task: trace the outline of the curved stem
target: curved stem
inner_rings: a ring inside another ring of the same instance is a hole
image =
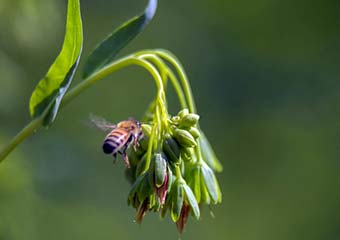
[[[174,55],[168,51],[157,49],[159,50],[149,50],[141,51],[136,54],[129,55],[109,64],[100,70],[94,73],[69,91],[65,96],[60,107],[64,106],[86,89],[96,82],[107,76],[113,72],[130,65],[137,65],[143,67],[151,74],[155,81],[158,89],[157,100],[161,107],[161,120],[167,115],[165,94],[164,93],[163,78],[153,64],[146,60],[136,57],[145,55],[146,58],[151,58],[161,71],[166,71],[166,72],[173,84],[181,103],[182,107],[186,106],[188,102],[190,112],[196,113],[196,109],[190,86],[186,75],[182,66]],[[41,126],[44,116],[44,114],[28,123],[0,152],[0,162],[19,144],[34,132],[37,128]],[[156,54],[171,63],[177,71],[184,89],[184,95],[181,88],[175,75],[166,65],[163,61],[156,56],[151,55]],[[187,99],[187,103],[184,96],[185,95]],[[198,151],[200,151],[200,147],[198,147]]]
[[[180,168],[178,165],[175,165],[174,170],[175,168],[175,175],[178,180],[183,181],[183,179]]]
[[[82,92],[96,82],[104,78],[110,74],[122,68],[126,67],[130,65],[138,65],[148,70],[156,82],[157,87],[158,89],[158,94],[164,91],[162,82],[162,78],[157,70],[152,64],[145,60],[134,57],[134,55],[130,55],[113,62],[100,70],[91,75],[69,91],[65,96],[61,105],[61,107],[65,105]]]
[[[157,49],[153,50],[148,50],[140,51],[140,54],[144,53],[147,54],[153,53],[161,57],[171,63],[177,71],[179,75],[181,82],[183,86],[184,92],[187,98],[187,100],[189,107],[189,111],[193,113],[196,113],[196,107],[195,103],[191,89],[188,79],[183,67],[177,57],[169,51],[161,49]]]
[[[189,81],[183,67],[180,62],[175,55],[170,52],[166,50],[160,49],[155,49],[157,50],[153,50],[149,51],[152,52],[160,56],[171,63],[177,71],[181,80],[189,106],[189,111],[193,113],[196,113],[196,107]],[[199,140],[198,143],[196,147],[195,148],[195,153],[197,157],[198,161],[197,164],[202,164],[203,160],[202,155],[202,150]],[[197,125],[198,127],[199,129],[199,125]]]
[[[156,55],[152,53],[145,53],[145,51],[142,51],[135,55],[141,58],[143,58],[150,59],[157,67],[165,72],[169,78],[174,88],[179,100],[180,104],[182,108],[188,108],[188,106],[182,89],[176,76],[172,70],[167,66],[161,58]]]
[[[164,88],[166,88],[167,82],[167,71],[166,66],[163,60],[156,55],[154,54],[145,54],[138,52],[135,55],[136,57],[140,59],[144,59],[148,60],[154,64],[160,71],[162,77]]]
[[[146,161],[146,166],[149,166],[144,170],[145,171],[141,173],[141,175],[143,174],[150,168],[152,155],[152,151],[154,147],[153,142],[154,144],[154,140],[156,133],[156,129],[154,125],[154,123],[152,129],[150,136],[148,144]]]
[[[13,137],[7,145],[1,149],[0,154],[0,163],[4,160],[9,153],[19,144],[22,142],[34,132],[37,128],[41,126],[43,119],[43,118],[39,117],[41,118],[36,118],[34,119],[28,124],[14,137]]]
[[[130,65],[137,65],[142,67],[149,71],[156,83],[158,90],[157,96],[164,96],[164,89],[162,81],[162,78],[156,68],[149,62],[145,60],[136,58],[133,54],[116,61],[108,65],[90,76],[73,88],[66,94],[60,107],[64,107],[68,103],[82,92],[96,82],[102,79],[113,72]],[[34,119],[30,122],[14,137],[10,141],[0,152],[0,163],[4,160],[7,155],[19,144],[32,134],[36,129],[42,125],[42,122],[46,114],[43,114],[39,117]],[[165,104],[163,98],[161,103]]]

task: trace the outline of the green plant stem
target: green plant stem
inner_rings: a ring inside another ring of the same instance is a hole
[[[201,150],[202,150],[201,146],[199,141],[197,141],[197,146],[195,148],[195,153],[198,160],[196,163],[196,164],[201,165],[205,162],[204,161],[203,159]]]
[[[100,70],[96,72],[84,80],[72,89],[66,94],[60,107],[64,107],[68,103],[76,97],[82,92],[96,82],[102,79],[112,73],[122,68],[126,67],[130,65],[137,65],[142,67],[146,69],[151,74],[155,81],[157,86],[158,92],[157,96],[161,99],[164,94],[164,89],[161,76],[155,67],[149,62],[145,60],[134,57],[134,54],[132,54],[113,62]],[[45,115],[43,114],[39,117],[34,119],[30,122],[14,137],[3,148],[0,152],[0,163],[4,160],[7,155],[19,144],[32,134],[35,130],[41,126],[43,119]],[[161,101],[164,105],[163,100]]]
[[[158,90],[157,97],[157,101],[161,108],[161,118],[164,123],[164,118],[168,115],[166,110],[164,107],[166,105],[164,89],[162,77],[154,66],[149,61],[135,57],[144,55],[158,62],[159,66],[163,65],[165,67],[160,69],[162,72],[165,69],[177,93],[182,107],[188,104],[190,112],[196,113],[196,107],[188,80],[183,68],[178,59],[171,53],[165,50],[159,49],[155,50],[147,50],[141,51],[136,54],[132,54],[122,58],[106,66],[100,70],[94,73],[70,90],[65,96],[60,107],[64,107],[68,103],[93,84],[109,75],[110,74],[122,68],[132,65],[137,65],[143,67],[151,74],[155,81]],[[36,129],[40,127],[45,115],[44,114],[39,117],[34,119],[23,128],[0,152],[0,164],[10,152],[19,144],[32,134]],[[157,56],[152,56],[152,54],[156,54],[171,63],[178,72],[184,90],[184,94],[174,74]],[[200,147],[198,147],[198,152],[200,152]],[[188,101],[185,101],[185,95]]]
[[[183,67],[177,57],[169,51],[162,49],[157,49],[155,50],[146,50],[145,53],[153,53],[157,55],[158,55],[172,64],[177,71],[179,75],[181,82],[183,86],[184,92],[186,96],[189,108],[189,112],[196,113],[196,107],[195,103],[191,89],[188,79]]]
[[[160,49],[150,51],[158,55],[166,60],[172,64],[177,71],[181,80],[184,90],[189,106],[189,111],[195,113],[197,112],[195,101],[193,97],[192,91],[190,86],[189,81],[183,67],[180,62],[175,55],[170,52],[166,50]],[[199,140],[195,149],[195,153],[198,160],[197,164],[199,165],[204,163],[202,156],[202,151],[200,143],[199,144]],[[199,124],[198,127],[199,129]]]
[[[167,82],[167,75],[166,66],[163,60],[154,54],[145,54],[141,55],[138,51],[135,55],[137,58],[149,60],[151,62],[159,69],[162,77],[164,88],[166,88]]]
[[[152,64],[145,60],[136,58],[135,59],[134,55],[130,55],[113,62],[100,70],[91,75],[69,91],[65,96],[61,105],[61,107],[65,105],[82,92],[89,87],[98,81],[104,78],[110,74],[122,68],[126,67],[130,65],[138,65],[146,69],[151,74],[155,81],[157,86],[159,95],[163,94],[164,90],[162,82],[162,78],[157,70]]]
[[[178,165],[175,165],[175,175],[178,180],[183,180],[183,179],[180,168]]]
[[[179,100],[180,104],[182,108],[188,108],[188,106],[182,89],[176,76],[172,70],[165,64],[163,60],[153,53],[145,53],[144,51],[139,53],[135,55],[142,58],[150,59],[159,69],[163,69],[168,76],[174,88]]]
[[[34,119],[28,124],[14,137],[13,137],[7,145],[1,149],[0,154],[0,163],[4,160],[9,153],[19,144],[22,142],[28,137],[38,128],[41,126],[43,119],[43,118],[39,117],[41,118],[36,118]]]
[[[149,140],[148,145],[146,161],[146,166],[149,166],[140,174],[142,175],[150,168],[152,155],[152,151],[154,147],[153,142],[154,144],[154,140],[156,133],[156,128],[153,123],[153,125]],[[154,121],[155,123],[155,120]]]

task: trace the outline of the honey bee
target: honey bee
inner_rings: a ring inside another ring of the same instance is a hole
[[[110,131],[105,138],[102,146],[104,154],[112,154],[112,155],[116,161],[117,153],[121,154],[127,168],[129,169],[130,165],[126,152],[127,148],[131,145],[133,145],[134,151],[139,145],[139,141],[143,136],[142,128],[140,122],[132,118],[122,121],[115,125],[110,123],[105,120],[95,116],[91,115],[90,118],[93,123],[99,128],[104,131]]]

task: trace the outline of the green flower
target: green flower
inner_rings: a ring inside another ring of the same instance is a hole
[[[196,219],[200,219],[200,212],[198,204],[192,191],[190,187],[186,183],[183,179],[177,179],[174,183],[170,194],[171,208],[170,210],[172,219],[176,224],[179,231],[182,232],[187,220],[190,211],[191,209]]]

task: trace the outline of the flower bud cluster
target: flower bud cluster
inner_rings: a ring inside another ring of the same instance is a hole
[[[127,203],[137,210],[136,222],[140,223],[147,212],[159,212],[163,219],[168,212],[179,231],[182,232],[184,228],[190,212],[196,219],[200,219],[200,208],[203,203],[208,204],[215,204],[220,203],[222,199],[220,189],[214,171],[220,171],[221,167],[208,141],[198,126],[199,115],[189,112],[188,109],[182,109],[176,116],[168,117],[166,129],[161,129],[161,133],[159,138],[152,138],[152,132],[158,127],[151,123],[146,123],[142,124],[144,136],[140,141],[139,146],[136,151],[129,149],[128,153],[128,157],[130,161],[131,167],[126,169],[126,175],[132,184]]]

